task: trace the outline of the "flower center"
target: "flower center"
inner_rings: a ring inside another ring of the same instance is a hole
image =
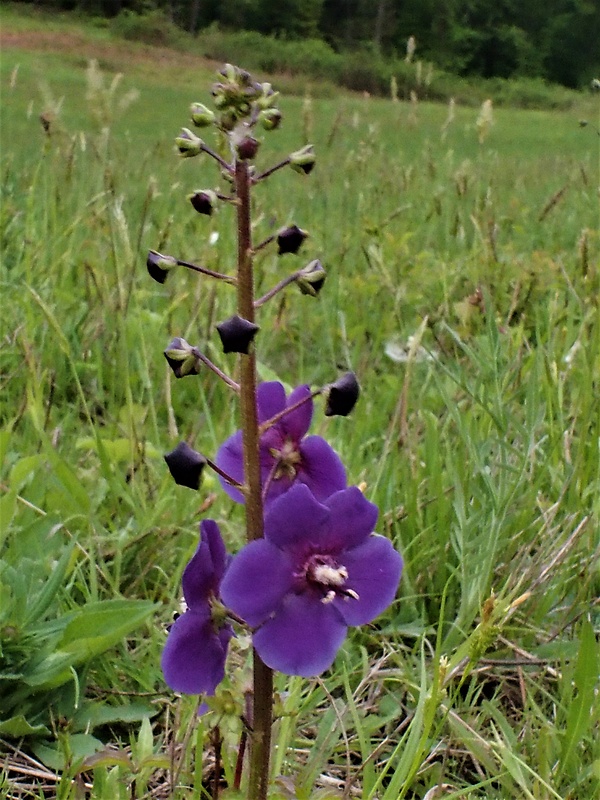
[[[348,572],[345,566],[340,564],[330,555],[315,554],[310,557],[304,567],[304,575],[307,582],[320,590],[323,594],[321,602],[330,603],[338,596],[343,596],[346,600],[350,598],[358,599],[358,594],[353,590],[343,588],[348,577]]]
[[[270,453],[276,461],[276,467],[274,477],[275,480],[283,477],[287,477],[293,480],[296,476],[298,466],[301,461],[301,456],[295,443],[290,439],[286,439],[283,444],[280,450],[273,448],[270,449]]]

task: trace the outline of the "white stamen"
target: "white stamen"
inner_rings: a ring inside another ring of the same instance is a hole
[[[315,566],[314,571],[314,579],[320,583],[331,586],[342,586],[345,581],[348,577],[348,573],[346,568],[342,566],[336,568],[325,564]]]

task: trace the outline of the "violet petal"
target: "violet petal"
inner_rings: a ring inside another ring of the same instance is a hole
[[[215,459],[216,465],[232,478],[240,483],[244,482],[243,467],[243,453],[242,432],[240,430],[227,439],[220,448]],[[224,490],[236,502],[243,503],[245,498],[241,491],[227,482],[219,475],[219,479]]]
[[[301,483],[296,483],[283,495],[269,505],[266,513],[264,526],[266,539],[279,548],[287,548],[294,554],[302,553],[312,545],[318,545],[322,537],[322,531],[329,518],[330,512],[325,506],[317,501],[308,487]]]
[[[300,443],[301,463],[298,473],[297,479],[308,486],[318,500],[325,500],[333,493],[346,488],[346,471],[340,458],[330,445],[320,436],[314,435],[306,438]]]
[[[403,563],[402,558],[387,538],[373,533],[365,543],[342,554],[341,561],[349,573],[344,588],[353,590],[358,594],[359,599],[337,597],[333,603],[348,625],[356,626],[370,622],[382,613],[394,600],[401,576]]]
[[[311,393],[308,385],[303,385],[294,389],[288,398],[286,404],[287,409],[291,407],[301,400],[306,400],[301,406],[285,415],[279,423],[287,434],[295,441],[299,441],[307,432],[311,424],[313,413],[313,402],[310,397]]]
[[[286,593],[292,590],[294,582],[292,563],[287,555],[265,539],[252,541],[241,549],[233,559],[223,579],[221,586],[221,597],[225,605],[253,628],[258,625],[277,609]]]
[[[285,674],[309,677],[318,675],[330,667],[346,635],[347,627],[342,618],[332,604],[324,604],[316,597],[310,594],[289,594],[274,617],[266,621],[253,636],[253,643],[262,660],[270,667]]]
[[[219,637],[214,631],[208,606],[201,613],[189,611],[178,618],[171,628],[162,656],[162,667],[166,683],[175,691],[190,694],[214,694],[216,687],[224,678],[227,643],[232,634],[229,626],[221,631]]]
[[[329,549],[333,551],[338,551],[356,547],[364,542],[374,530],[378,516],[378,508],[364,497],[356,485],[334,493],[322,502],[330,509],[331,517],[325,540]]]
[[[264,382],[259,384],[257,388],[257,398],[258,418],[259,424],[261,424],[283,410],[286,406],[286,397],[285,390],[282,383],[276,382]]]

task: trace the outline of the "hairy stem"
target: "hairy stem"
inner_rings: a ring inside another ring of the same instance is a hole
[[[254,350],[250,347],[250,353],[240,355],[240,394],[246,500],[245,507],[247,540],[251,541],[263,537],[263,512],[260,475],[258,420],[256,402],[256,364]],[[254,673],[253,718],[248,795],[248,800],[266,800],[269,780],[270,748],[272,717],[272,695],[273,685],[272,672],[254,651]],[[247,162],[238,159],[235,166],[235,183],[237,199],[238,251],[238,314],[245,319],[254,323],[254,293],[250,209],[250,178]]]

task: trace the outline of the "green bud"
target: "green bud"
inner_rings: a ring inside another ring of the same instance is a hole
[[[309,174],[313,169],[316,159],[313,145],[309,144],[289,155],[290,163],[290,167],[295,171],[300,173]]]
[[[319,260],[315,259],[300,271],[296,279],[296,283],[303,294],[315,297],[318,295],[326,279],[326,272]]]
[[[193,123],[196,127],[206,127],[215,123],[215,115],[208,107],[201,103],[193,103],[190,107],[191,118]]]
[[[175,337],[169,344],[164,352],[165,357],[176,378],[181,378],[189,375],[198,374],[200,365],[198,360],[194,352],[194,348],[187,343],[183,338]]]
[[[280,111],[276,108],[268,108],[261,111],[259,115],[259,121],[263,128],[268,131],[277,129],[281,123],[282,115]]]
[[[182,157],[193,157],[198,155],[202,152],[203,142],[199,137],[187,128],[182,128],[180,135],[175,140],[176,145]]]
[[[155,251],[150,250],[147,257],[147,266],[148,272],[153,279],[159,283],[164,284],[169,272],[178,265],[176,259],[171,256],[161,254]]]
[[[217,201],[217,196],[215,192],[211,190],[197,190],[188,196],[188,198],[196,211],[201,214],[207,215],[211,216]]]

